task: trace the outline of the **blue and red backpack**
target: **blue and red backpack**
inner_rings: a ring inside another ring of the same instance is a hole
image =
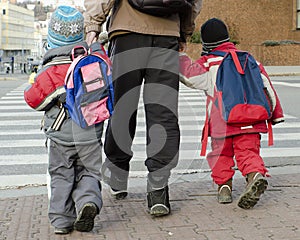
[[[216,82],[216,93],[218,108],[222,116],[226,123],[239,126],[246,126],[250,124],[254,124],[263,120],[267,120],[271,118],[272,112],[270,102],[266,93],[259,67],[255,59],[248,52],[240,51],[230,51],[227,53],[219,51],[214,51],[209,54],[224,56],[224,58],[221,63],[218,70]]]
[[[66,101],[64,105],[68,110],[68,112],[72,120],[78,124],[82,128],[86,128],[95,124],[102,122],[110,117],[113,111],[113,101],[114,97],[112,79],[112,64],[103,47],[100,43],[96,42],[91,45],[88,52],[83,46],[74,47],[72,53],[72,59],[73,61],[69,68],[65,79]]]
[[[259,67],[253,56],[249,52],[232,50],[228,52],[218,51],[213,51],[209,53],[215,55],[224,57],[218,69],[215,86],[214,97],[210,99],[220,112],[222,119],[229,125],[243,127],[255,124],[262,121],[268,121],[269,139],[269,145],[273,144],[272,130],[271,125],[269,120],[272,115],[272,107],[264,86]],[[201,156],[205,155],[205,151],[207,143],[208,129],[208,117],[207,115],[203,135]]]

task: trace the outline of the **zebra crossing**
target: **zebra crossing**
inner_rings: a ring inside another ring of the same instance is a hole
[[[27,85],[26,83],[12,90],[0,99],[0,189],[14,187],[30,185],[46,185],[47,157],[47,150],[45,146],[45,138],[43,133],[40,129],[40,123],[44,112],[38,112],[28,107],[23,98],[23,92]],[[179,98],[179,121],[181,132],[181,141],[178,166],[174,169],[173,173],[183,173],[208,172],[209,169],[204,157],[200,157],[202,127],[205,119],[205,96],[202,92],[190,89],[181,84]],[[273,127],[275,145],[271,147],[267,147],[267,135],[262,135],[262,155],[265,160],[267,166],[271,166],[290,164],[297,162],[300,155],[300,120],[294,116],[286,115],[286,122]],[[131,162],[131,176],[138,176],[145,175],[147,172],[144,162],[146,155],[145,142],[146,144],[143,106],[141,100],[138,112],[138,124],[135,138],[133,144],[133,148],[134,156]]]

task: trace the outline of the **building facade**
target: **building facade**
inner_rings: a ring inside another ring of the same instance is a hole
[[[214,17],[219,18],[226,22],[232,40],[237,43],[239,48],[243,50],[251,51],[255,57],[265,65],[300,65],[300,0],[212,0],[203,0],[203,7],[201,12],[196,21],[196,31],[199,31],[201,25],[208,19]],[[192,46],[190,49],[191,54],[196,58],[199,54],[198,46]]]
[[[34,41],[35,43],[34,34],[35,31],[34,26],[34,12],[25,8],[16,5],[9,2],[0,2],[0,6],[1,36],[0,49],[2,54],[1,58],[0,67],[8,69],[9,67],[12,71],[16,70],[20,70],[22,72],[26,72],[27,57],[31,55],[31,51],[34,47]]]

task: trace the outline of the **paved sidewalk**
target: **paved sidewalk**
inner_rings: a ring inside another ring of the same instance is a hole
[[[74,239],[83,240],[94,239],[125,240],[130,239],[151,240],[169,239],[226,240],[238,239],[247,240],[300,240],[300,174],[292,174],[276,175],[269,178],[269,187],[257,205],[252,210],[244,210],[236,206],[237,199],[244,187],[244,178],[234,179],[233,204],[221,205],[216,202],[216,186],[212,186],[212,181],[202,180],[186,182],[182,181],[172,184],[170,188],[170,197],[172,209],[172,214],[168,216],[159,218],[153,218],[146,212],[145,187],[133,187],[125,200],[113,200],[109,195],[107,187],[103,190],[104,205],[99,216],[96,217],[93,231],[88,233],[82,233],[75,231],[68,235],[59,236],[54,234],[47,217],[47,194],[0,199],[0,240],[31,239],[39,240],[54,239]]]

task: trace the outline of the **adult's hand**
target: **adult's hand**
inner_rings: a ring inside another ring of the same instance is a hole
[[[93,32],[88,32],[86,35],[86,41],[89,46],[93,43],[97,41],[98,37],[98,33],[91,31]]]
[[[185,52],[187,50],[187,46],[186,42],[179,42],[179,52]]]

